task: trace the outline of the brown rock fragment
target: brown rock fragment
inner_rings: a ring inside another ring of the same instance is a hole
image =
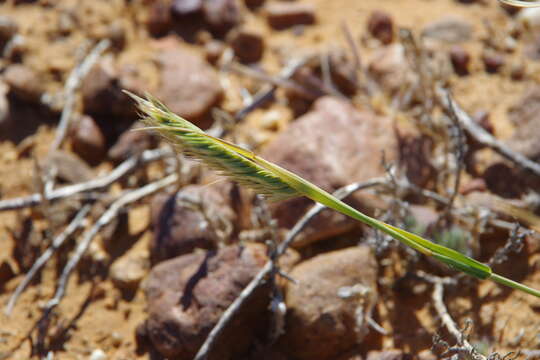
[[[365,336],[367,327],[365,317],[371,313],[377,296],[376,277],[376,262],[368,246],[350,248],[323,254],[303,262],[294,268],[290,274],[299,284],[288,283],[285,299],[288,308],[285,335],[280,340],[280,347],[286,354],[295,359],[318,360],[333,358],[354,346]]]
[[[262,36],[257,32],[246,29],[240,29],[233,33],[231,37],[230,42],[235,54],[241,62],[248,63],[253,63],[258,61],[262,58],[264,50],[264,41]]]
[[[368,20],[368,30],[372,36],[376,38],[386,45],[392,42],[394,33],[394,29],[393,20],[390,14],[379,10],[375,10],[370,16]]]
[[[148,302],[148,319],[146,323],[147,332],[153,344],[162,355],[169,358],[192,359],[210,331],[219,319],[224,311],[265,264],[266,258],[264,245],[250,244],[245,247],[231,246],[220,249],[217,253],[196,253],[184,255],[164,262],[154,267],[147,282],[146,291]],[[258,333],[265,333],[269,288],[263,286],[258,289],[218,340],[208,359],[225,360],[240,358]]]
[[[222,90],[216,72],[204,59],[194,52],[187,49],[181,46],[175,46],[159,51],[158,60],[161,65],[161,82],[156,94],[157,97],[164,103],[175,113],[192,121],[201,121],[211,108],[219,102],[222,96]]]
[[[92,118],[87,115],[82,115],[74,125],[71,132],[71,138],[72,150],[84,160],[91,165],[98,165],[103,159],[106,152],[106,140],[101,130]]]
[[[274,28],[280,30],[292,27],[298,25],[310,25],[315,23],[315,9],[312,4],[301,2],[273,2],[266,5],[266,14],[269,24]]]

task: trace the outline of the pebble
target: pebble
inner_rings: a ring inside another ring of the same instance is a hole
[[[271,27],[280,30],[289,28],[298,25],[310,25],[314,24],[316,20],[315,11],[313,4],[302,2],[271,2],[265,6],[267,20]]]
[[[455,71],[457,75],[464,76],[469,74],[470,55],[468,51],[459,45],[456,45],[451,48],[450,53],[450,60]]]
[[[174,0],[171,5],[170,11],[173,16],[179,17],[183,17],[189,15],[193,15],[201,12],[203,7],[203,0]]]
[[[0,51],[4,46],[18,31],[18,25],[14,20],[7,16],[0,15]]]
[[[101,130],[92,117],[83,114],[75,123],[71,132],[71,141],[72,149],[75,153],[92,166],[99,164],[103,159],[106,153],[106,140]]]
[[[106,354],[103,350],[99,349],[94,349],[96,350],[93,350],[89,358],[89,360],[105,360],[108,358]]]
[[[239,0],[207,0],[203,2],[203,9],[204,19],[213,30],[220,33],[224,33],[230,30],[237,25],[241,23],[242,19],[242,14],[239,2]]]
[[[493,74],[493,73],[497,73],[505,64],[505,59],[503,55],[497,52],[488,50],[483,53],[482,58],[486,72]]]
[[[368,30],[372,36],[376,38],[386,45],[392,42],[394,34],[394,27],[393,20],[390,14],[381,10],[377,10],[372,12],[369,18],[368,23]]]
[[[170,31],[172,24],[171,11],[170,13],[169,5],[164,1],[159,0],[152,3],[148,10],[148,14],[146,22],[146,25],[150,34],[156,37],[161,37],[165,35]]]
[[[4,80],[9,86],[12,93],[22,101],[38,104],[44,91],[43,82],[37,81],[38,75],[30,68],[21,64],[13,64],[8,66],[4,73]]]
[[[258,62],[263,56],[265,44],[262,35],[258,32],[245,29],[240,29],[231,34],[230,42],[235,54],[242,63],[251,63]]]

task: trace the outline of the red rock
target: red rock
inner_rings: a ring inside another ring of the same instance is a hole
[[[132,156],[140,154],[145,150],[153,148],[157,145],[157,139],[155,135],[148,131],[135,130],[145,126],[141,123],[137,122],[129,129],[124,132],[118,139],[116,143],[112,146],[108,152],[108,157],[115,162],[118,163],[127,159]]]
[[[203,4],[203,13],[206,21],[212,29],[218,32],[226,32],[240,23],[242,19],[242,12],[241,12],[238,0],[206,0]]]
[[[455,45],[451,48],[450,53],[450,59],[455,72],[459,75],[462,76],[469,74],[469,69],[468,69],[470,61],[470,55],[463,47]]]
[[[264,246],[257,244],[249,244],[245,247],[235,246],[224,247],[214,254],[195,253],[182,256],[163,262],[153,268],[146,285],[146,294],[148,301],[148,319],[146,323],[147,332],[155,348],[165,357],[179,359],[192,359],[210,331],[226,309],[265,264],[266,256]],[[254,339],[255,334],[267,331],[266,317],[269,295],[269,288],[264,286],[258,289],[218,340],[208,359],[223,360],[236,359],[245,352]]]
[[[262,58],[264,50],[264,41],[262,36],[257,32],[252,31],[244,29],[240,29],[232,34],[231,35],[230,42],[235,54],[241,62],[247,63],[251,63],[258,62]]]
[[[222,96],[222,89],[217,75],[214,69],[199,55],[181,46],[175,46],[161,51],[158,56],[158,60],[161,65],[161,82],[156,94],[157,97],[164,103],[175,113],[192,121],[202,121],[205,115],[207,115],[211,108],[221,100]]]
[[[172,195],[161,194],[156,196],[152,204],[152,219],[154,234],[150,247],[151,257],[154,263],[192,252],[195,248],[216,249],[219,238],[216,233],[223,221],[232,224],[235,219],[235,214],[229,206],[228,200],[216,186],[191,185],[185,187],[177,193]],[[201,210],[189,202],[202,206]]]
[[[166,1],[159,0],[152,3],[148,10],[146,25],[150,34],[157,37],[163,36],[167,34],[170,30],[172,25],[172,21],[169,6]]]
[[[501,67],[505,65],[505,59],[503,55],[499,53],[491,51],[486,51],[482,56],[482,60],[483,60],[486,72],[491,73],[497,73]]]
[[[375,10],[370,16],[368,20],[368,30],[371,34],[371,35],[379,40],[384,44],[388,44],[392,42],[394,34],[394,29],[393,20],[390,14],[379,10]]]
[[[298,25],[311,25],[315,23],[315,9],[312,4],[300,2],[273,2],[265,5],[267,19],[270,25],[274,28],[279,30]]]
[[[205,43],[204,47],[206,60],[210,63],[213,64],[217,63],[217,62],[222,55],[226,47],[224,43],[218,40],[212,40]]]
[[[331,359],[348,350],[363,339],[367,328],[366,317],[371,314],[377,295],[376,277],[377,279],[376,261],[369,247],[361,246],[322,254],[303,262],[296,266],[290,274],[298,283],[289,283],[286,290],[285,301],[287,305],[287,312],[285,334],[280,340],[280,349],[291,358],[301,360],[305,359],[316,360]],[[361,312],[363,316],[358,316]]]
[[[101,130],[95,122],[90,116],[83,115],[76,122],[73,127],[71,133],[71,138],[72,150],[85,161],[91,165],[97,165],[102,161],[106,153],[106,140]]]
[[[355,93],[358,87],[357,69],[353,61],[348,57],[343,49],[335,49],[330,54],[330,62],[332,81],[344,94],[351,95]]]
[[[9,86],[12,93],[22,101],[39,104],[41,96],[44,93],[43,82],[37,81],[38,75],[30,68],[24,65],[18,64],[13,64],[8,66],[4,73],[4,80]]]
[[[340,187],[354,182],[367,180],[384,174],[380,154],[384,150],[387,161],[391,161],[397,157],[397,146],[392,124],[389,118],[380,117],[369,111],[358,111],[348,103],[331,97],[324,97],[316,101],[311,111],[293,122],[288,129],[277,136],[262,152],[262,156],[294,172],[328,191],[333,191]],[[358,222],[352,222],[345,216],[332,211],[321,213],[302,235],[298,242],[308,242],[338,234],[351,229]],[[292,227],[305,212],[312,202],[303,198],[299,198],[275,204],[272,210],[281,227]],[[368,196],[360,194],[351,198],[353,205],[361,210],[369,212],[375,202]]]

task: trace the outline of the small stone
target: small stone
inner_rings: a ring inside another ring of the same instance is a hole
[[[13,268],[12,260],[10,259],[5,259],[7,260],[3,260],[0,264],[0,289],[2,289],[4,284],[15,276],[15,272]]]
[[[54,167],[57,173],[56,177],[70,183],[76,183],[88,181],[95,177],[93,170],[83,160],[73,153],[61,150],[57,150],[49,154],[46,159],[46,167]]]
[[[487,187],[484,179],[480,178],[474,178],[461,186],[458,192],[462,195],[467,195],[473,192],[483,192],[487,190]]]
[[[357,70],[354,63],[347,55],[343,49],[335,49],[330,54],[330,60],[332,80],[339,90],[348,95],[354,94],[358,88]]]
[[[149,32],[152,36],[159,37],[166,35],[170,30],[172,25],[172,21],[169,6],[166,1],[159,0],[152,3],[148,10],[148,13],[146,23]]]
[[[170,10],[172,15],[178,17],[183,17],[189,15],[193,15],[201,12],[203,7],[203,0],[174,0],[171,6]]]
[[[245,6],[251,9],[255,9],[262,6],[264,4],[265,0],[244,0]]]
[[[108,152],[108,156],[114,163],[119,163],[133,156],[139,155],[145,150],[153,148],[157,145],[157,139],[155,135],[150,132],[137,130],[145,126],[141,122],[136,122],[132,127],[121,134],[116,143],[112,146]]]
[[[25,65],[17,64],[13,64],[8,66],[4,73],[4,80],[9,86],[12,93],[21,100],[32,103],[40,103],[41,96],[44,91],[43,86],[43,82],[35,80],[39,78],[34,71]]]
[[[526,8],[522,9],[516,17],[516,20],[527,29],[534,30],[540,29],[540,8],[534,7]]]
[[[95,122],[93,118],[87,115],[82,115],[74,125],[71,132],[71,139],[72,149],[75,153],[92,166],[99,164],[104,158],[106,151],[106,140],[101,130]]]
[[[122,290],[135,291],[144,277],[145,277],[150,267],[148,256],[145,254],[132,254],[129,252],[115,261],[110,268],[110,277],[115,286]]]
[[[113,47],[117,50],[121,50],[125,47],[127,39],[126,38],[126,32],[125,28],[121,22],[117,21],[108,26],[108,37],[111,41]]]
[[[203,13],[206,21],[214,31],[225,33],[240,23],[242,19],[242,15],[238,0],[206,0],[203,4]]]
[[[494,194],[498,195],[504,198],[519,198],[524,192],[526,188],[524,180],[517,169],[513,168],[502,162],[497,162],[488,167],[483,173],[482,177],[486,184],[488,190]]]
[[[221,57],[226,47],[225,45],[222,41],[216,40],[211,40],[207,42],[206,42],[204,46],[205,56],[207,61],[211,64],[216,64],[217,62]]]
[[[267,262],[265,247],[259,244],[248,244],[242,247],[236,245],[222,248],[213,254],[199,252],[185,255],[163,262],[153,268],[146,285],[146,293],[148,304],[147,332],[155,348],[164,356],[171,359],[192,359],[225,310]],[[208,356],[208,360],[239,359],[253,342],[255,333],[267,330],[266,316],[268,312],[269,286],[262,286],[255,291],[253,295],[221,335]]]
[[[491,51],[485,51],[482,56],[482,60],[483,60],[486,72],[491,73],[497,73],[500,69],[505,63],[505,59],[503,55],[497,52]]]
[[[105,360],[108,358],[106,354],[103,350],[99,349],[94,349],[96,350],[93,350],[89,358],[89,360]]]
[[[231,227],[235,220],[235,215],[228,203],[228,199],[224,196],[227,192],[222,190],[217,186],[190,185],[173,195],[160,194],[155,197],[152,203],[152,219],[154,234],[150,247],[152,261],[154,263],[192,252],[195,248],[208,249],[215,249],[220,236],[215,232],[222,231],[221,237],[230,235]]]
[[[392,42],[394,34],[394,29],[393,20],[390,14],[379,10],[375,10],[370,16],[368,22],[368,30],[372,36],[376,38],[386,45]]]
[[[390,92],[395,92],[404,87],[411,78],[411,67],[406,58],[405,49],[401,43],[395,43],[394,44],[376,49],[370,59],[368,67],[369,71],[380,84],[383,88]]]
[[[377,296],[376,273],[376,262],[369,247],[361,246],[325,253],[300,263],[289,275],[296,280],[297,284],[288,283],[285,299],[287,310],[285,334],[281,339],[279,346],[288,357],[301,360],[313,360],[332,359],[351,348],[363,339],[367,332],[367,316],[371,315]],[[339,297],[340,289],[351,286],[360,290],[346,297]]]
[[[449,16],[431,23],[426,26],[422,32],[422,36],[440,41],[450,43],[459,43],[467,41],[471,39],[473,28],[471,24],[462,18],[455,16]]]
[[[210,109],[218,103],[221,99],[223,94],[218,77],[214,69],[199,55],[181,46],[177,46],[161,51],[158,56],[158,60],[161,65],[161,82],[156,96],[175,113],[191,121],[199,122],[209,113]]]
[[[105,116],[107,119],[101,129],[107,137],[113,125],[110,117],[112,115],[120,117],[132,117],[136,114],[136,110],[130,98],[121,91],[126,88],[134,93],[138,91],[125,84],[123,79],[113,63],[112,58],[107,57],[95,65],[90,71],[82,85],[81,90],[83,100],[84,112],[93,115],[96,120],[101,116]]]
[[[520,81],[524,79],[526,75],[526,63],[525,63],[521,61],[516,61],[518,62],[513,62],[510,66],[510,75],[511,79],[516,81]]]
[[[298,25],[311,25],[315,23],[315,8],[312,4],[301,2],[273,2],[265,5],[267,19],[270,25],[274,28],[280,30],[292,27]]]
[[[403,352],[402,350],[396,349],[394,350],[376,351],[369,351],[367,355],[367,360],[412,360],[415,358],[411,354]]]
[[[0,51],[4,46],[18,31],[18,26],[16,22],[14,20],[7,16],[0,16]]]
[[[262,58],[264,50],[264,41],[262,36],[257,32],[244,29],[239,30],[234,32],[230,38],[230,42],[235,54],[242,63],[251,63],[258,62]]]
[[[536,86],[527,90],[522,97],[509,111],[509,118],[515,127],[515,131],[507,142],[508,146],[513,150],[535,161],[540,161],[540,87]]]
[[[123,342],[123,338],[122,335],[115,331],[114,333],[113,331],[110,337],[111,339],[111,344],[116,348],[117,348],[121,346]]]
[[[464,76],[469,74],[469,70],[470,56],[469,52],[459,45],[456,45],[451,48],[450,53],[450,60],[455,71],[457,75]]]

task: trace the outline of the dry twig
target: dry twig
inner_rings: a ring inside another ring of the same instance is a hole
[[[53,241],[51,245],[36,261],[26,275],[22,282],[18,286],[10,298],[5,310],[6,315],[10,315],[19,297],[29,284],[37,273],[56,251],[82,224],[91,207],[90,205],[85,205],[77,214],[63,232],[60,233]]]
[[[442,88],[438,88],[436,91],[442,107],[447,110],[453,108],[457,119],[462,127],[467,131],[467,133],[479,143],[488,147],[494,150],[509,160],[513,162],[522,168],[529,171],[538,176],[540,176],[540,164],[532,161],[523,155],[512,150],[507,146],[487,132],[472,119],[453,99],[448,91]]]
[[[95,237],[102,228],[116,217],[124,207],[165,187],[174,184],[178,179],[178,174],[175,173],[152,183],[148,184],[141,188],[127,192],[115,201],[111,205],[101,216],[96,222],[83,236],[75,251],[64,268],[62,273],[54,296],[45,306],[44,314],[48,314],[54,307],[58,305],[64,295],[68,279]]]
[[[58,149],[61,145],[68,131],[73,110],[75,105],[76,93],[80,86],[83,80],[92,68],[104,51],[109,47],[111,43],[109,39],[103,39],[98,43],[80,64],[73,69],[68,78],[65,84],[64,91],[64,105],[56,132],[56,136],[50,150],[52,151]]]
[[[72,196],[81,193],[104,188],[119,180],[142,165],[168,157],[173,156],[174,152],[169,149],[158,149],[154,150],[147,150],[139,155],[135,155],[124,161],[109,173],[107,175],[81,183],[65,186],[51,191],[48,195],[47,200],[51,201]],[[42,193],[35,193],[28,196],[18,198],[2,200],[0,202],[0,211],[12,210],[27,207],[35,206],[41,204],[44,200]]]

